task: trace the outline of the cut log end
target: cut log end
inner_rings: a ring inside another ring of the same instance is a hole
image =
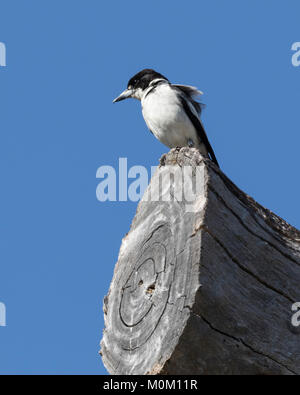
[[[208,159],[204,159],[195,148],[183,148],[179,150],[174,149],[164,156],[139,206],[130,231],[123,240],[110,289],[104,301],[105,327],[101,347],[103,361],[110,374],[300,374],[300,337],[290,326],[292,302],[300,301],[300,232],[260,205],[240,190]],[[176,190],[179,176],[184,178],[184,192]],[[184,173],[186,167],[193,169],[190,173]],[[195,197],[187,200],[186,195]]]

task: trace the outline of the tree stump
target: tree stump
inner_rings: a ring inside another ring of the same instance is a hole
[[[298,328],[291,324],[293,303],[300,302],[300,232],[260,205],[239,189],[208,159],[203,158],[197,150],[192,148],[173,149],[164,156],[138,208],[130,230],[123,240],[110,289],[104,301],[105,328],[101,345],[101,352],[104,364],[111,374],[193,374],[197,375],[216,374],[279,374],[283,375],[300,374],[300,334]],[[184,178],[184,193],[182,198],[180,188],[180,177]]]

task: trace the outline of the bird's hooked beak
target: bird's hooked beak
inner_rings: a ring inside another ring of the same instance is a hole
[[[132,89],[127,89],[125,90],[117,97],[113,100],[113,103],[121,101],[126,99],[132,97],[133,91]]]

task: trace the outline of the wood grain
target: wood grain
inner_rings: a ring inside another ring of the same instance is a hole
[[[110,374],[300,374],[300,335],[298,330],[291,326],[292,304],[300,300],[300,232],[260,205],[239,189],[208,159],[204,159],[195,148],[173,149],[161,159],[160,165],[153,177],[138,208],[129,233],[123,239],[111,286],[104,302],[105,327],[101,344],[101,352],[104,363]]]

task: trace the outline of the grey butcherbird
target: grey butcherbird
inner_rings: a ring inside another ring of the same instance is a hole
[[[170,148],[188,146],[197,148],[204,156],[209,157],[218,167],[219,165],[213,150],[208,140],[207,136],[200,119],[201,109],[201,104],[195,101],[194,97],[203,93],[196,88],[191,86],[171,84],[168,79],[161,74],[151,69],[144,69],[131,78],[128,83],[127,89],[118,96],[113,102],[117,102],[129,98],[135,98],[141,101],[143,117],[149,129],[157,139]]]

